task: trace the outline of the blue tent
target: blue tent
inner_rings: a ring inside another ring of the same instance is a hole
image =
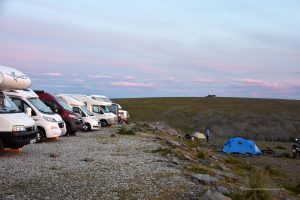
[[[236,138],[232,138],[227,141],[223,148],[223,152],[228,153],[248,154],[261,154],[261,151],[252,140],[247,140],[241,137],[234,137]]]

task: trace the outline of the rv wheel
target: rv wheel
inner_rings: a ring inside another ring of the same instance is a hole
[[[108,125],[107,121],[106,120],[102,120],[101,123],[102,128],[103,127],[107,127]]]
[[[43,129],[39,128],[38,127],[38,132],[36,136],[36,143],[40,143],[44,141],[45,137],[45,131]]]
[[[0,150],[3,150],[4,149],[4,145],[2,139],[0,139]]]
[[[91,131],[91,125],[90,124],[86,124],[87,130],[87,131]]]

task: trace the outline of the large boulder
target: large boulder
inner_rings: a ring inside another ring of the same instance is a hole
[[[218,179],[207,174],[194,174],[196,175],[192,175],[192,179],[196,180],[202,184],[209,185],[216,184],[218,183]]]

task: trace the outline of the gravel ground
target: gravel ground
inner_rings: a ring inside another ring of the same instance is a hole
[[[160,147],[159,143],[155,141],[150,137],[146,137],[142,135],[128,136],[117,135],[111,138],[111,134],[116,132],[116,128],[104,128],[100,131],[84,133],[79,133],[74,137],[63,137],[56,141],[48,141],[44,143],[28,145],[23,148],[23,152],[19,153],[0,153],[1,162],[0,175],[0,199],[116,199],[197,199],[203,191],[202,186],[193,182],[182,173],[178,166],[172,164],[157,154],[149,153],[149,151]]]

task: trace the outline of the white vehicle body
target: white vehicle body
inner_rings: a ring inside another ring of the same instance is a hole
[[[38,142],[42,142],[44,138],[56,138],[65,134],[66,132],[66,126],[60,115],[55,113],[41,101],[36,93],[30,89],[23,90],[9,90],[5,91],[5,94],[10,97],[13,102],[17,105],[20,110],[24,112],[28,106],[32,109],[31,117],[36,123],[39,132],[37,138]]]
[[[16,69],[0,65],[0,149],[5,148],[19,148],[31,143],[35,142],[36,132],[36,125],[34,120],[30,118],[27,114],[21,112],[17,107],[3,92],[3,90],[14,89],[27,89],[31,84],[31,80],[24,74]],[[29,113],[31,109],[27,109],[27,113]]]
[[[73,94],[67,94],[67,95],[80,100],[86,105],[87,109],[91,112],[100,120],[101,124],[101,126],[104,126],[117,124],[118,121],[117,116],[109,111],[108,106],[111,106],[112,103],[110,102],[106,102],[97,100],[95,97],[85,95]]]
[[[128,121],[130,117],[129,113],[125,110],[119,110],[119,114],[122,116],[122,120],[124,121]]]
[[[61,98],[71,107],[74,112],[80,114],[82,117],[84,122],[87,127],[87,130],[99,130],[101,126],[101,124],[97,117],[88,110],[84,103],[80,100],[67,95],[61,94],[59,94],[55,96],[57,96]]]

